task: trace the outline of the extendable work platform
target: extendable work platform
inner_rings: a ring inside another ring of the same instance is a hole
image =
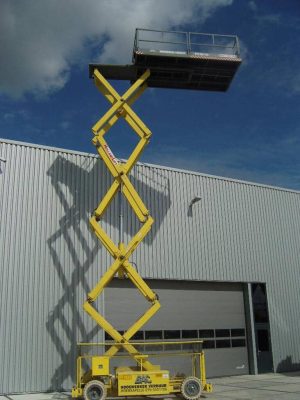
[[[160,309],[159,297],[147,284],[129,259],[149,232],[154,221],[142,199],[131,182],[129,175],[150,139],[151,131],[132,109],[132,104],[150,87],[220,91],[226,91],[240,63],[238,40],[236,36],[213,35],[176,32],[153,31],[136,29],[132,65],[115,65],[89,64],[89,73],[97,88],[111,105],[109,109],[92,127],[94,137],[92,141],[104,163],[112,175],[112,184],[92,214],[90,221],[91,227],[97,237],[113,258],[113,262],[87,295],[83,308],[108,335],[113,341],[102,355],[89,356],[92,365],[85,370],[82,366],[83,356],[77,357],[77,381],[72,390],[72,397],[76,398],[84,395],[85,400],[104,400],[108,389],[110,394],[138,396],[137,395],[183,393],[185,400],[198,400],[202,390],[210,392],[212,388],[206,381],[204,356],[203,352],[199,353],[199,368],[201,372],[200,379],[196,377],[196,364],[193,360],[193,376],[185,378],[176,375],[171,379],[168,371],[163,370],[148,359],[148,354],[143,354],[131,339]],[[142,296],[148,301],[149,305],[145,312],[130,326],[122,333],[107,320],[97,308],[95,302],[115,276],[124,279],[130,279]],[[140,222],[138,230],[127,244],[123,242],[122,230],[123,226],[120,221],[120,241],[116,244],[102,226],[103,216],[113,200],[118,194],[120,201],[125,198]],[[122,162],[115,157],[106,140],[106,135],[119,119],[124,119],[139,139],[136,146],[126,162]],[[122,349],[127,351],[129,356],[135,363],[135,367],[120,367],[116,369],[115,375],[111,374],[109,362]],[[108,83],[108,79],[128,80],[133,83],[122,96]]]
[[[135,43],[133,51],[133,65],[106,65],[93,63],[89,65],[89,74],[92,79],[95,69],[99,70],[106,79],[128,80],[132,82],[136,81],[146,70],[150,70],[150,76],[147,82],[148,87],[183,89],[218,91],[226,91],[241,63],[238,38],[235,36],[180,32],[168,32],[136,29]]]

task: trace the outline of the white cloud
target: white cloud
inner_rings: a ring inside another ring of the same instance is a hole
[[[257,15],[255,18],[258,22],[263,24],[267,23],[274,24],[280,24],[281,22],[281,18],[280,14],[266,14],[264,15]]]
[[[17,119],[23,120],[23,121],[28,119],[29,118],[29,114],[26,110],[22,109],[21,109],[10,112],[3,112],[2,115],[3,119],[7,121],[13,121]]]
[[[257,6],[255,2],[251,0],[252,1],[249,1],[248,5],[251,10],[253,11],[257,11]]]
[[[282,20],[280,14],[274,14],[276,13],[268,14],[258,14],[258,7],[254,0],[253,2],[252,0],[248,2],[248,6],[253,13],[255,13],[255,18],[258,22],[262,24],[269,23],[274,24],[278,24],[282,23]]]
[[[280,88],[288,89],[287,91],[287,95],[292,95],[294,94],[299,95],[300,91],[300,73],[297,71],[295,74],[292,68],[291,66],[290,68],[286,70],[284,78],[278,82],[278,86],[282,87]]]
[[[64,130],[68,130],[69,129],[71,124],[70,121],[65,120],[60,123],[60,127]]]
[[[211,151],[194,151],[179,145],[170,145],[160,146],[152,150],[150,154],[143,156],[146,162],[204,173],[238,179],[270,185],[300,190],[300,162],[299,158],[300,146],[300,141],[299,129],[294,133],[272,141],[257,141],[241,147],[237,145],[223,149],[217,148]]]
[[[32,92],[38,95],[46,95],[63,87],[68,79],[71,67],[75,64],[85,65],[89,62],[98,59],[104,62],[130,62],[135,27],[163,29],[168,29],[196,21],[200,23],[207,19],[218,7],[231,5],[233,0],[80,0],[22,0],[1,0],[0,7],[0,44],[1,52],[0,75],[0,92],[15,97],[21,96],[27,92]],[[91,55],[91,48],[95,49]]]
[[[287,97],[295,96],[299,96],[300,92],[300,73],[297,68],[297,61],[293,55],[290,57],[284,57],[278,58],[275,63],[271,64],[272,60],[274,57],[274,53],[269,53],[268,55],[270,66],[261,71],[259,77],[263,85],[267,84],[274,89],[279,90]]]
[[[240,55],[241,59],[242,57],[242,63],[243,67],[247,65],[251,59],[252,57],[250,52],[244,41],[242,41],[239,37]]]

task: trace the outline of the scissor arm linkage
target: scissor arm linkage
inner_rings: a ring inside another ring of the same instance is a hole
[[[131,106],[147,88],[146,80],[150,75],[150,70],[146,71],[121,97],[96,68],[94,74],[95,85],[111,104],[111,108],[95,124],[92,129],[94,135],[93,142],[100,156],[113,176],[114,180],[111,186],[90,219],[91,226],[96,235],[115,260],[96,285],[90,292],[87,300],[83,306],[84,310],[107,332],[117,344],[113,345],[106,351],[105,355],[113,356],[123,347],[147,371],[155,368],[148,360],[142,360],[141,355],[135,347],[128,342],[132,337],[158,310],[160,306],[157,296],[150,288],[130,263],[129,258],[150,230],[153,220],[147,208],[129,180],[128,175],[140,156],[144,148],[148,144],[151,132],[131,108]],[[151,304],[150,308],[122,335],[95,309],[93,303],[116,274],[126,276],[130,279],[140,292]],[[143,225],[127,245],[123,243],[115,244],[100,225],[103,215],[118,191],[122,192],[140,221]],[[113,154],[104,138],[109,129],[117,122],[119,118],[123,118],[140,138],[138,143],[126,163],[120,163]]]

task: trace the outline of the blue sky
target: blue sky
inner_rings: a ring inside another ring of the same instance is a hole
[[[147,90],[133,107],[153,132],[151,141],[142,157],[141,161],[300,190],[300,4],[299,0],[251,0],[160,0],[103,0],[73,1],[67,0],[40,2],[36,0],[14,1],[3,0],[0,5],[0,137],[9,139],[94,153],[95,149],[91,143],[91,126],[109,107],[88,76],[88,62],[119,63],[130,62],[135,27],[170,29],[238,35],[241,41],[243,63],[227,93],[220,93],[156,89]],[[135,142],[135,137],[122,120],[106,138],[117,157],[126,158]],[[129,84],[115,81],[114,85],[118,91],[125,91]]]

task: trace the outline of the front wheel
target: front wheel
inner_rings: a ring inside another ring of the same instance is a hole
[[[92,380],[86,384],[83,391],[83,395],[85,400],[105,400],[107,395],[107,391],[105,385],[100,381],[96,380]]]
[[[200,398],[201,394],[201,380],[195,377],[188,377],[182,382],[181,389],[181,393],[185,400],[196,400]]]

